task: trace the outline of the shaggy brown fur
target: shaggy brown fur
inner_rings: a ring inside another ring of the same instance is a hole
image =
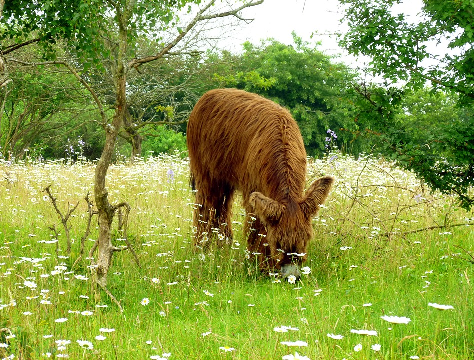
[[[248,234],[248,251],[257,256],[262,269],[279,269],[286,264],[294,263],[299,264],[306,259],[307,245],[312,235],[311,219],[325,200],[333,182],[333,177],[324,177],[317,180],[304,192],[306,168],[306,154],[302,138],[297,124],[288,111],[271,101],[252,93],[234,89],[215,89],[204,94],[194,107],[187,126],[187,141],[189,152],[192,185],[197,189],[194,222],[196,228],[195,245],[201,245],[212,238],[213,233],[218,232],[221,238],[230,240],[232,236],[231,221],[231,208],[234,191],[241,190],[244,204],[247,214],[244,231]]]

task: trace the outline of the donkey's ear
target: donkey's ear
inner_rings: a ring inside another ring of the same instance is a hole
[[[272,222],[277,222],[281,217],[285,209],[285,206],[274,200],[265,196],[259,192],[254,192],[250,194],[249,203],[253,210],[255,214],[261,221],[265,223]]]
[[[326,199],[334,182],[334,178],[329,176],[325,176],[320,178],[313,182],[306,192],[304,199],[300,205],[303,212],[307,217],[311,217],[317,214],[320,206]]]

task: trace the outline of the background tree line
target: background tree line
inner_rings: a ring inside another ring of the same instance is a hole
[[[118,150],[123,156],[131,156],[134,141],[139,138],[135,155],[144,156],[177,150],[186,152],[185,135],[187,118],[195,102],[207,90],[218,87],[235,87],[260,94],[275,101],[290,110],[300,127],[308,153],[313,156],[323,156],[333,146],[356,156],[362,152],[372,152],[377,141],[370,136],[380,120],[371,107],[367,108],[356,71],[319,50],[317,44],[306,43],[294,34],[294,44],[286,45],[272,39],[264,40],[260,44],[244,43],[242,52],[237,54],[226,51],[208,51],[203,53],[177,54],[152,64],[128,79],[129,129],[121,132]],[[4,99],[1,133],[2,156],[20,158],[27,154],[49,159],[82,157],[92,160],[99,158],[103,145],[103,140],[91,99],[71,73],[59,67],[29,66],[13,63],[9,74],[12,82]],[[390,98],[391,111],[405,109],[395,114],[399,121],[409,124],[414,132],[419,126],[426,127],[430,113],[456,114],[455,99],[448,93],[440,92],[434,93],[429,89],[420,89],[408,95],[408,91],[395,88],[385,96],[400,96],[399,103]],[[114,101],[108,74],[89,72],[90,83],[95,86],[112,109]],[[27,63],[34,55],[35,47],[28,47],[17,58]],[[386,88],[364,84],[363,91],[376,93]],[[336,134],[337,139],[326,132],[330,129]],[[433,111],[425,108],[428,103]]]
[[[465,2],[424,0],[424,18],[415,23],[408,21],[406,15],[391,11],[396,1],[362,0],[340,0],[346,5],[344,16],[350,30],[341,36],[341,45],[353,54],[370,56],[371,65],[363,71],[383,78],[383,82],[368,82],[361,72],[352,69],[320,51],[318,45],[304,42],[294,33],[294,44],[288,45],[269,39],[257,44],[245,43],[240,53],[217,50],[188,50],[187,46],[175,53],[169,53],[128,76],[128,111],[117,142],[116,151],[125,156],[144,156],[148,154],[178,150],[185,153],[185,130],[187,117],[197,99],[207,90],[217,87],[235,87],[258,93],[287,107],[299,124],[308,153],[313,156],[323,156],[333,145],[348,154],[373,153],[387,157],[414,171],[434,187],[443,191],[457,193],[467,207],[473,202],[469,190],[474,180],[472,104],[473,95],[472,54],[472,6]],[[12,81],[1,91],[0,153],[5,158],[33,155],[48,158],[59,158],[83,156],[92,160],[100,156],[104,143],[99,119],[90,95],[70,72],[60,67],[24,65],[39,62],[44,56],[44,50],[39,41],[16,51],[15,58],[8,61],[8,78]],[[97,60],[102,66],[94,67],[80,59],[71,45],[64,41],[47,42],[46,50],[81,65],[81,76],[89,82],[106,105],[105,112],[111,116],[115,105],[111,60],[106,58]],[[441,59],[430,53],[426,44],[442,37],[449,39],[449,47],[458,51]],[[135,54],[147,54],[159,45],[156,39],[140,34],[135,39],[132,47]],[[1,41],[4,58],[16,41]],[[32,28],[33,39],[39,30]]]

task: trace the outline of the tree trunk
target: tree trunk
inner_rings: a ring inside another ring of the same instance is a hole
[[[140,134],[136,133],[132,135],[132,151],[131,158],[132,156],[132,161],[135,161],[136,158],[141,157],[142,151],[142,137]]]
[[[124,118],[124,131],[126,140],[132,145],[131,157],[130,159],[133,164],[136,158],[140,157],[142,152],[142,140],[143,140],[142,136],[138,133],[134,127],[135,124],[130,114],[126,114],[128,115]]]
[[[106,176],[113,157],[117,137],[120,130],[123,125],[127,111],[126,106],[126,69],[124,63],[124,56],[126,52],[126,33],[123,27],[120,27],[120,40],[115,77],[116,95],[115,113],[111,124],[106,124],[106,141],[100,158],[96,166],[95,175],[94,193],[98,214],[99,231],[98,244],[97,277],[97,281],[101,286],[105,287],[107,283],[107,277],[108,271],[111,265],[113,253],[116,248],[112,245],[111,236],[111,227],[114,215],[117,208],[109,203],[108,194],[106,187]]]

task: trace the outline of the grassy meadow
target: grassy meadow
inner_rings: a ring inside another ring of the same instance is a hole
[[[124,311],[103,291],[98,291],[92,283],[90,260],[87,256],[97,236],[96,219],[92,221],[91,233],[84,239],[85,254],[78,260],[88,217],[85,195],[93,192],[94,164],[61,162],[0,164],[0,359],[34,359],[57,358],[84,359],[468,359],[474,358],[474,227],[474,215],[458,208],[453,197],[433,193],[412,175],[386,162],[369,157],[354,159],[335,152],[320,160],[309,160],[307,183],[322,175],[334,175],[336,183],[326,203],[314,220],[315,235],[309,248],[306,274],[294,284],[260,273],[246,255],[246,242],[242,234],[244,216],[238,200],[234,205],[233,225],[235,237],[233,247],[215,247],[204,253],[192,248],[193,194],[188,184],[188,162],[177,156],[155,157],[132,165],[117,164],[110,169],[108,177],[109,197],[115,203],[126,201],[131,207],[126,235],[139,259],[139,267],[130,251],[115,252],[108,279],[108,289],[120,303]],[[72,244],[71,253],[67,253],[65,230],[44,188],[49,186],[63,216],[78,203],[68,222]],[[124,234],[116,231],[115,246],[125,246]]]

